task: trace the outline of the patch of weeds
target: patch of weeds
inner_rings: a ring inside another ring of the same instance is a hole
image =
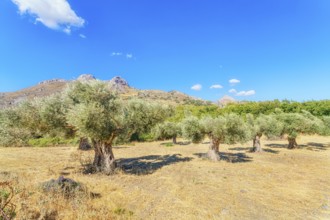
[[[12,200],[14,196],[18,193],[14,188],[12,183],[10,182],[0,182],[0,220],[2,220],[13,219],[16,215],[16,205],[12,203]]]
[[[127,210],[124,208],[118,208],[114,210],[114,213],[117,215],[124,215],[133,216],[134,214],[134,212]]]
[[[32,139],[28,140],[28,145],[35,147],[45,147],[50,146],[67,145],[75,145],[79,143],[79,141],[77,138],[71,139],[65,139],[58,137],[42,137],[44,138]]]
[[[160,145],[162,145],[166,147],[173,147],[174,145],[174,144],[170,142],[168,143],[163,143]]]

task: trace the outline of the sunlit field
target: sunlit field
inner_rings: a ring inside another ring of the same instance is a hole
[[[0,148],[0,181],[10,181],[17,193],[11,202],[16,205],[17,219],[330,219],[330,138],[318,136],[302,136],[297,139],[300,149],[287,150],[287,140],[261,140],[263,153],[249,153],[252,143],[232,145],[220,145],[221,161],[213,162],[203,158],[203,153],[207,152],[208,142],[196,145],[184,143],[172,146],[167,142],[138,143],[113,147],[120,168],[115,175],[83,174],[83,164],[90,162],[94,155],[93,151],[78,151],[76,146],[39,148]],[[43,182],[55,179],[62,175],[84,184],[85,191],[69,198],[59,194],[44,193],[40,186]]]

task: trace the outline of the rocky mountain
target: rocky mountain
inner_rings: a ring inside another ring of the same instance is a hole
[[[130,86],[126,80],[118,76],[117,76],[109,80],[105,81],[108,85],[110,90],[120,95],[125,99],[136,97],[148,100],[155,100],[171,104],[197,104],[201,105],[210,104],[210,102],[195,98],[183,93],[176,91],[172,91],[168,92],[157,90],[142,90],[136,89]],[[34,86],[27,88],[14,92],[0,93],[0,108],[2,108],[14,105],[26,100],[31,100],[40,97],[44,97],[61,92],[67,87],[69,83],[76,80],[69,81],[62,79],[54,79],[41,82]],[[76,79],[77,81],[86,82],[97,80],[92,74],[83,74]]]
[[[237,102],[233,97],[226,95],[224,96],[218,100],[218,105],[221,107],[223,107],[231,103],[235,103]]]
[[[120,94],[124,94],[130,92],[132,89],[127,82],[127,81],[122,78],[118,76],[114,77],[114,78],[107,82],[109,86],[110,90],[114,91]]]
[[[53,80],[49,80],[41,82],[34,86],[20,90],[15,92],[11,92],[3,93],[0,97],[0,108],[7,107],[13,105],[15,105],[21,102],[26,100],[30,100],[37,97],[43,97],[58,93],[59,93],[65,89],[67,85],[68,81],[55,79]]]
[[[77,81],[86,82],[94,80],[96,80],[96,78],[91,74],[84,74],[80,75],[77,79]]]

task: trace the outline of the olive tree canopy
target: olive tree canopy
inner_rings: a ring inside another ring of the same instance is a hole
[[[250,129],[253,140],[253,145],[252,152],[261,152],[262,150],[260,142],[260,138],[264,135],[268,138],[276,137],[280,136],[283,129],[283,123],[276,119],[276,117],[274,114],[266,115],[262,114],[257,117],[256,117],[251,114],[247,114],[246,117],[247,122]]]
[[[156,125],[157,126],[153,129],[153,133],[156,139],[172,139],[173,143],[173,144],[177,144],[177,135],[178,137],[181,133],[181,125],[180,127],[179,123],[171,122],[166,121],[166,122]]]
[[[282,122],[283,126],[282,135],[286,134],[288,138],[289,146],[288,144],[288,149],[293,149],[298,147],[298,145],[296,141],[297,136],[300,134],[320,134],[324,125],[321,119],[318,118],[310,113],[306,111],[302,111],[302,113],[281,113],[277,115],[278,120]]]
[[[115,139],[119,137],[125,139],[129,139],[132,134],[136,132],[145,132],[151,129],[155,124],[163,121],[169,112],[165,106],[158,104],[148,103],[141,100],[122,100],[108,90],[107,84],[97,81],[88,83],[74,82],[66,93],[68,100],[72,105],[68,113],[68,120],[69,124],[75,127],[79,135],[91,138],[95,153],[93,165],[96,171],[100,171],[110,175],[116,167],[115,157],[112,150],[112,146]]]
[[[249,137],[249,130],[247,125],[243,119],[239,116],[235,114],[228,114],[223,116],[219,116],[215,118],[210,117],[206,117],[200,120],[196,118],[188,118],[183,121],[183,136],[191,140],[195,143],[200,143],[204,138],[206,134],[211,141],[208,153],[208,157],[212,160],[220,160],[219,151],[219,146],[221,143],[228,144],[243,143],[247,141]]]

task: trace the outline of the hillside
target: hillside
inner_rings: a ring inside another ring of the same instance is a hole
[[[201,105],[212,104],[211,102],[195,98],[181,92],[176,91],[172,91],[168,92],[159,90],[141,90],[131,87],[126,80],[118,76],[108,80],[103,81],[108,84],[110,90],[118,94],[126,99],[135,97],[140,98],[147,100],[155,100],[166,103],[171,104],[196,104]],[[54,94],[62,92],[68,85],[71,81],[60,79],[54,79],[41,82],[34,86],[17,91],[14,92],[0,93],[0,108],[2,108],[10,106],[15,105],[25,100],[30,100],[36,98],[45,97]],[[84,74],[79,76],[76,80],[78,81],[85,82],[97,80],[93,75],[89,74]]]

